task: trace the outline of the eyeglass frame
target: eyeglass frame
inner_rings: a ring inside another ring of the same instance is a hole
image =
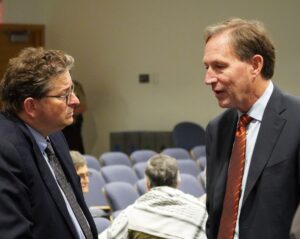
[[[55,98],[59,99],[64,100],[66,104],[69,104],[70,102],[70,100],[73,94],[75,94],[74,88],[75,90],[74,83],[73,85],[72,83],[70,92],[60,95],[46,95],[42,97],[47,98]]]
[[[85,173],[77,174],[81,179],[85,179],[89,177],[92,173],[88,171],[89,172]]]

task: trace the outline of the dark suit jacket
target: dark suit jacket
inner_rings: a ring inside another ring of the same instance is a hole
[[[267,105],[264,113],[254,149],[248,176],[240,215],[239,226],[239,239],[288,239],[291,222],[299,201],[299,186],[300,178],[299,174],[300,146],[300,101],[294,97],[283,94],[278,88],[274,87],[272,95]],[[209,215],[207,223],[207,233],[209,239],[217,238],[217,234],[219,226],[225,190],[228,166],[237,122],[237,111],[233,109],[228,109],[215,119],[208,124],[206,132],[207,160],[207,207]]]
[[[69,239],[78,238],[75,229],[68,212],[61,194],[48,166],[33,137],[26,126],[18,119],[12,116],[0,114],[0,238],[7,239],[11,239],[20,238],[25,239],[29,238],[44,239]],[[83,198],[79,177],[77,175],[70,157],[66,141],[61,133],[55,133],[50,136],[53,146],[60,161],[67,178],[72,187],[85,216],[88,221],[95,239],[97,237],[97,233],[95,225]]]

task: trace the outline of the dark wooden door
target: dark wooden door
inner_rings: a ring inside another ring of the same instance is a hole
[[[17,55],[23,48],[33,46],[33,47],[44,46],[45,38],[45,30],[44,25],[19,24],[18,24],[0,24],[0,80],[2,80],[4,72],[5,72],[9,59]],[[1,101],[0,106],[1,108]]]

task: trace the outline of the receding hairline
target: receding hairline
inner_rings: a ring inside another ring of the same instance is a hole
[[[221,34],[228,34],[230,38],[232,31],[233,33],[236,29],[245,28],[254,28],[258,31],[262,33],[266,33],[266,30],[264,25],[261,21],[255,20],[247,20],[239,18],[234,17],[216,24],[210,25],[206,27],[204,37],[205,43],[207,43],[211,37]]]

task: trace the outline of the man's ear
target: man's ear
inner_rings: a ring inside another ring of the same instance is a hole
[[[253,56],[250,62],[250,63],[252,67],[252,72],[251,70],[252,75],[256,77],[258,75],[261,73],[264,63],[264,60],[262,56],[257,54]]]
[[[146,176],[145,175],[145,180],[146,190],[149,191],[150,191],[151,187],[149,178]]]
[[[23,105],[24,112],[28,115],[32,117],[35,117],[36,113],[37,106],[37,102],[34,98],[30,97],[29,97],[24,100]]]

